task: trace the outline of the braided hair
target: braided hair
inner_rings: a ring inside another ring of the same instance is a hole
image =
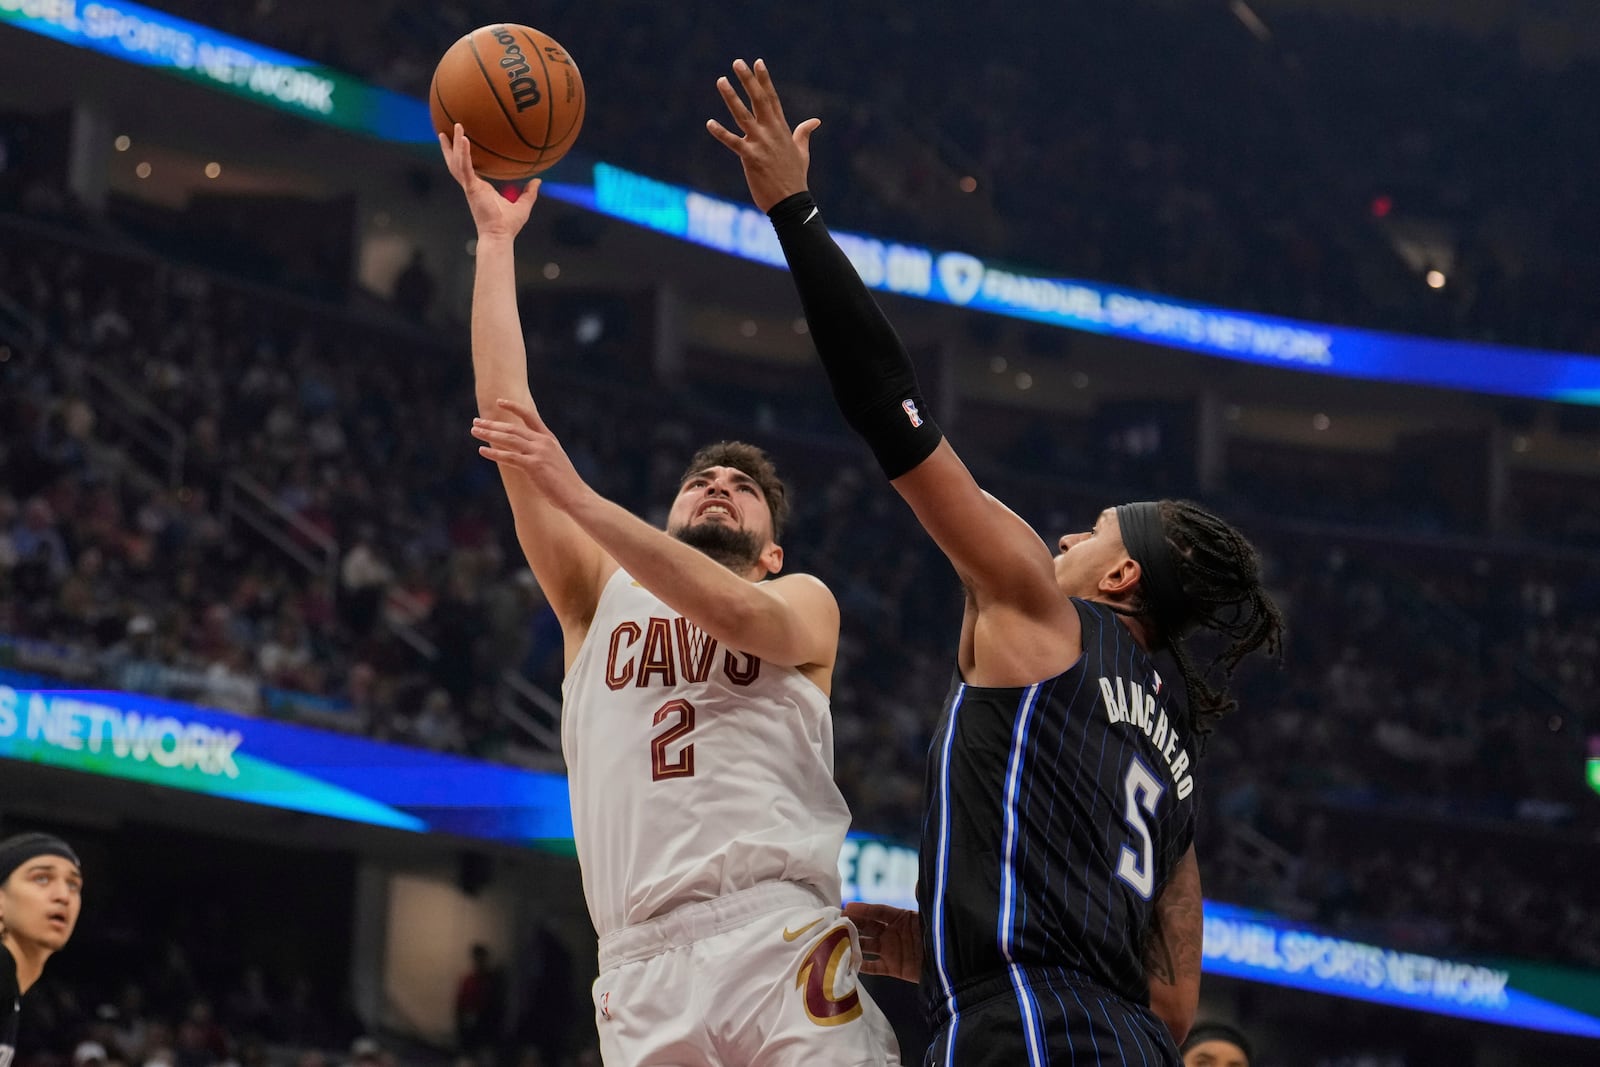
[[[1132,614],[1150,618],[1156,625],[1157,639],[1170,650],[1187,687],[1189,728],[1203,747],[1217,720],[1238,706],[1227,690],[1236,666],[1249,654],[1264,647],[1267,654],[1282,662],[1284,622],[1282,613],[1261,584],[1259,556],[1247,539],[1226,521],[1190,502],[1163,500],[1157,504],[1162,530],[1175,562],[1182,593],[1180,606],[1155,614],[1144,597]],[[1182,639],[1199,628],[1216,634],[1228,642],[1219,654],[1202,667],[1196,665]],[[1210,678],[1220,670],[1221,681],[1214,685]]]

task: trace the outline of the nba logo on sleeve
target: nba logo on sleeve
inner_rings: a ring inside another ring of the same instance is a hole
[[[918,428],[923,424],[923,420],[918,411],[914,400],[908,398],[903,400],[901,405],[907,416],[913,428]]]

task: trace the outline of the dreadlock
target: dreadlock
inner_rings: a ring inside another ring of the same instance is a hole
[[[1163,531],[1175,557],[1186,611],[1162,620],[1160,637],[1171,651],[1188,690],[1190,732],[1200,738],[1201,751],[1217,720],[1238,706],[1227,690],[1235,669],[1245,657],[1264,646],[1266,653],[1281,662],[1284,622],[1281,611],[1262,586],[1258,553],[1239,531],[1215,515],[1188,501],[1161,500],[1158,506]],[[1230,642],[1204,668],[1197,668],[1182,639],[1197,628],[1212,631]],[[1221,683],[1213,685],[1210,677],[1220,670]],[[1136,614],[1149,614],[1143,607]]]

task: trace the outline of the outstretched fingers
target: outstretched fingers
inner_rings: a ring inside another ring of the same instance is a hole
[[[727,77],[723,76],[718,79],[716,86],[733,120],[744,133],[749,134],[756,125],[756,117]]]
[[[475,420],[472,430],[473,435],[484,440],[490,440],[507,445],[530,440],[532,435],[526,428],[518,424],[480,420]]]
[[[753,109],[761,121],[773,120],[787,128],[780,99],[774,86],[769,69],[763,59],[757,59],[753,68],[746,73],[740,72],[741,81],[750,97]]]
[[[551,433],[532,404],[519,401],[500,398],[496,403],[502,409],[510,412],[515,415],[529,428],[538,432]]]
[[[456,175],[463,179],[473,176],[471,160],[471,147],[469,139],[460,123],[454,124],[451,144]]]
[[[733,63],[733,69],[748,100],[750,109],[758,123],[764,123],[769,120],[772,109],[768,96],[754,70],[740,58]]]
[[[809,151],[809,142],[813,133],[821,124],[821,118],[810,118],[795,127],[792,136],[795,143],[808,157]]]
[[[732,151],[738,153],[745,139],[730,131],[715,119],[709,119],[706,124],[707,131],[717,140]]]

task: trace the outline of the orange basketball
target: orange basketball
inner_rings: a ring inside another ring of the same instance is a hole
[[[471,143],[474,169],[485,179],[517,182],[535,176],[560,160],[575,142],[584,118],[586,102],[583,81],[575,64],[560,43],[540,31],[516,24],[495,24],[473,30],[450,47],[437,65],[428,94],[434,128],[449,137],[459,121]]]

